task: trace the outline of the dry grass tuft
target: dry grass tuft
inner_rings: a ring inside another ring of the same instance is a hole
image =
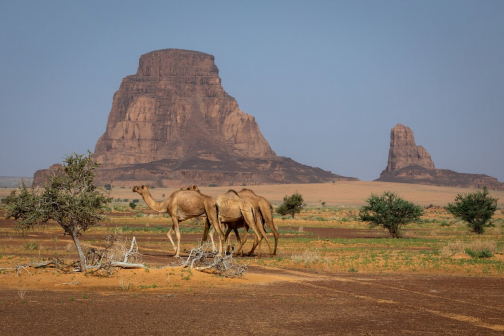
[[[463,242],[459,241],[451,242],[441,248],[440,252],[441,256],[447,258],[459,253],[466,253],[466,250],[470,250],[475,252],[480,253],[484,251],[489,251],[492,253],[497,253],[497,243],[494,241],[488,241],[476,240],[478,241],[467,242]]]
[[[494,228],[490,231],[490,234],[495,235],[501,235],[502,233],[502,232],[501,228],[496,227]]]
[[[298,255],[295,254],[291,256],[291,260],[295,263],[303,263],[307,266],[316,263],[320,260],[320,256],[317,252],[305,250],[302,254]]]
[[[418,233],[414,231],[407,231],[405,230],[400,232],[400,236],[403,238],[416,238],[418,237]]]
[[[24,300],[25,299],[26,291],[25,289],[19,289],[17,293],[21,300]]]

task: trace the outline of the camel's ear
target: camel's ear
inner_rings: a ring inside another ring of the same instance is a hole
[[[199,189],[197,185],[193,185],[192,188],[192,190],[197,191],[199,191]]]
[[[151,187],[149,185],[145,185],[145,188],[148,189]]]

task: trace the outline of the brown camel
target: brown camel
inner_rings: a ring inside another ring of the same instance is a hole
[[[257,226],[261,226],[264,231],[264,225],[267,225],[271,230],[274,236],[275,241],[274,250],[273,254],[276,255],[277,251],[277,247],[279,238],[279,234],[277,229],[273,221],[273,209],[270,203],[266,198],[257,195],[251,190],[245,188],[238,192],[238,195],[242,198],[250,202],[252,205],[256,214],[256,220]],[[259,241],[258,246],[259,250],[261,249],[261,245]],[[253,249],[250,253],[254,253]]]
[[[224,240],[224,235],[219,223],[217,215],[217,205],[213,197],[207,196],[202,194],[198,191],[190,190],[180,190],[176,191],[169,196],[167,200],[160,202],[155,201],[150,194],[148,185],[134,186],[132,190],[140,194],[151,210],[162,213],[167,213],[171,216],[173,224],[167,235],[175,251],[175,257],[180,257],[180,239],[179,222],[206,214],[206,219],[205,232],[211,224],[217,231],[220,238],[219,251],[219,255],[222,255],[222,243]],[[175,231],[177,239],[177,245],[176,247],[170,234]]]
[[[224,241],[227,241],[230,232],[233,230],[238,241],[240,243],[238,248],[235,253],[240,253],[247,238],[248,229],[251,228],[255,237],[252,251],[248,254],[250,255],[263,238],[265,239],[270,251],[270,255],[273,255],[269,241],[261,224],[258,228],[254,209],[251,203],[239,196],[237,192],[233,190],[229,190],[226,194],[221,195],[217,198],[217,202],[219,210],[219,221],[224,224],[227,224],[228,227],[226,232]],[[244,226],[244,240],[242,240],[237,230],[237,229]],[[258,256],[261,257],[261,252],[259,248]],[[213,244],[213,238],[211,234],[212,242]]]

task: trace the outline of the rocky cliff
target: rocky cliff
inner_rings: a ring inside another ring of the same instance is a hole
[[[239,108],[236,100],[224,91],[213,56],[205,53],[184,50],[169,49],[151,52],[141,56],[137,74],[124,78],[119,89],[115,94],[105,133],[97,142],[95,150],[95,158],[106,168],[112,168],[128,164],[146,163],[165,159],[182,160],[197,157],[215,160],[221,157],[233,156],[266,159],[271,159],[277,157],[260,132],[254,117],[242,112]]]
[[[136,74],[124,78],[114,97],[105,132],[97,142],[93,156],[102,166],[98,169],[97,181],[102,184],[110,183],[115,186],[131,186],[139,183],[175,187],[195,183],[203,185],[215,184],[222,185],[280,183],[307,183],[340,180],[356,180],[300,164],[290,159],[277,156],[261,133],[254,117],[241,111],[235,99],[224,91],[213,56],[199,52],[175,49],[165,49],[151,52],[141,56]]]
[[[459,173],[445,169],[436,169],[429,153],[421,146],[416,146],[413,133],[411,129],[401,124],[397,124],[391,131],[388,164],[376,181],[422,184],[459,187],[481,188],[486,185],[489,189],[504,190],[504,183],[500,182],[495,178],[482,174],[471,174]]]
[[[386,172],[390,172],[412,165],[417,165],[429,169],[434,169],[435,167],[430,155],[422,146],[417,146],[415,142],[414,135],[411,129],[401,124],[397,124],[391,131],[390,147],[389,151],[388,164],[385,170]]]
[[[53,175],[57,173],[58,169],[64,167],[60,164],[53,164],[47,169],[41,169],[36,171],[33,178],[33,186],[42,186],[48,177]]]

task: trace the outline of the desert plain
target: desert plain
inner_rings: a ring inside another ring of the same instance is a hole
[[[55,258],[71,262],[79,259],[72,242],[55,222],[28,232],[18,231],[13,219],[5,219],[5,210],[0,210],[0,335],[42,334],[59,335],[75,333],[86,335],[146,334],[151,335],[181,334],[320,335],[435,335],[502,335],[504,331],[504,191],[490,191],[491,196],[499,198],[499,208],[493,218],[494,226],[481,235],[470,233],[464,223],[452,217],[444,208],[459,193],[473,193],[473,189],[378,182],[348,181],[322,184],[297,184],[248,186],[278,206],[284,197],[298,191],[303,197],[307,206],[295,218],[274,216],[280,233],[277,255],[271,257],[263,241],[261,259],[256,255],[235,258],[236,263],[249,266],[243,278],[229,278],[180,267],[166,234],[172,219],[147,209],[142,199],[128,188],[115,188],[109,192],[114,201],[104,223],[85,232],[80,240],[87,250],[104,248],[106,235],[119,234],[128,239],[136,238],[142,259],[149,269],[118,270],[111,276],[63,272],[53,268],[17,267]],[[400,239],[393,239],[382,228],[372,228],[357,220],[358,210],[372,193],[379,194],[390,189],[405,199],[425,207],[422,223],[406,225]],[[203,231],[202,220],[193,219],[181,223],[183,260],[197,246]],[[150,190],[155,199],[161,200],[177,189],[156,188]],[[201,187],[202,193],[215,196],[227,191],[230,187]],[[491,258],[472,257],[467,250],[491,250]],[[7,196],[12,189],[0,189],[0,198]],[[128,205],[133,201],[139,205],[133,210]],[[249,238],[245,251],[252,247]]]

